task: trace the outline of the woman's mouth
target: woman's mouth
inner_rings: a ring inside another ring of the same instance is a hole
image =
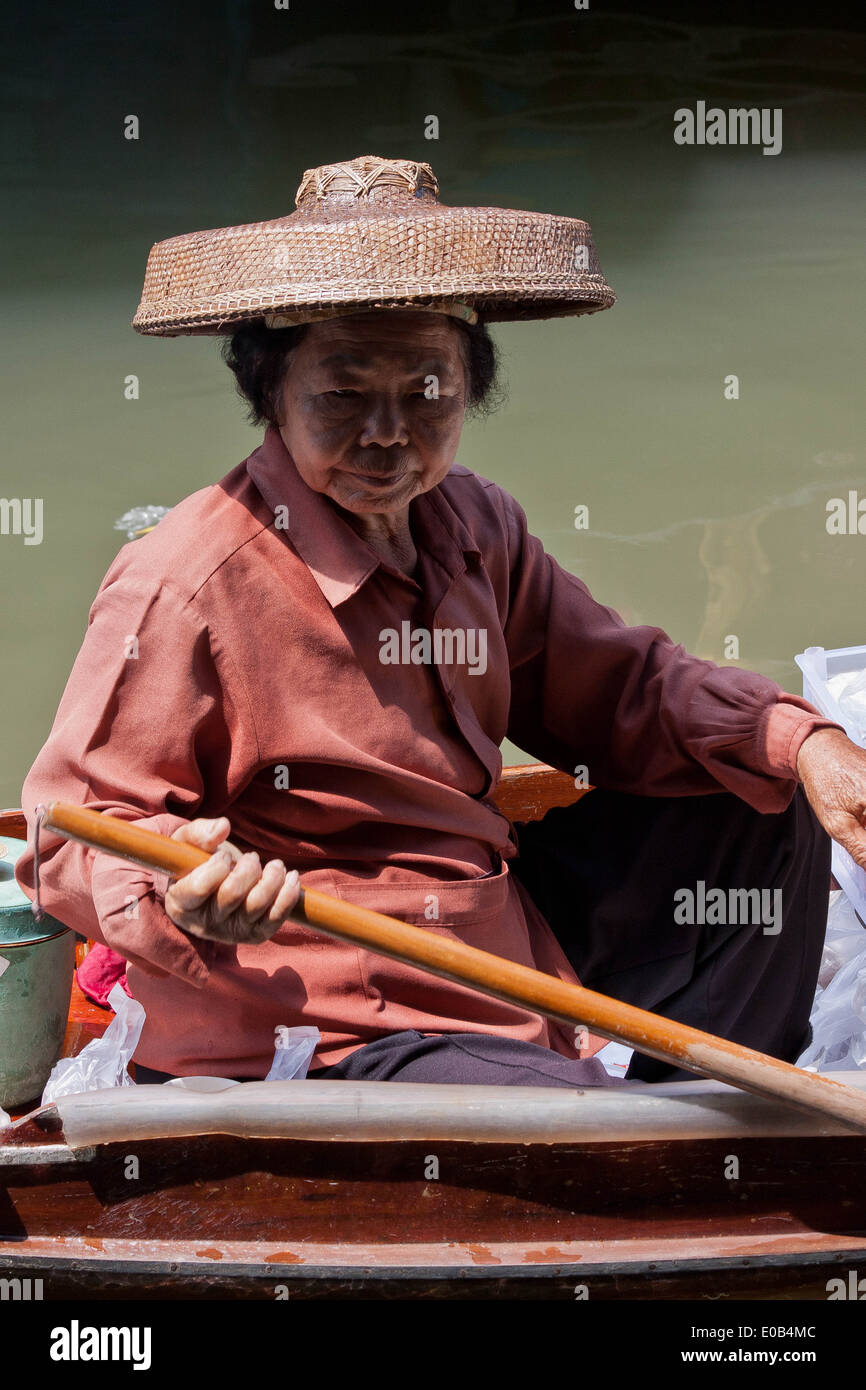
[[[403,470],[391,474],[367,475],[349,471],[348,476],[361,484],[378,490],[392,486],[404,476]]]

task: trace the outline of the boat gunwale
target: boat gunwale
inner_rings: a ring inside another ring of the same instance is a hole
[[[13,1122],[12,1129],[0,1134],[0,1169],[27,1163],[61,1162],[64,1154],[116,1143],[178,1140],[219,1135],[250,1140],[365,1144],[434,1141],[472,1144],[563,1145],[670,1142],[720,1139],[815,1138],[866,1140],[841,1123],[710,1080],[578,1089],[442,1085],[432,1083],[311,1081],[253,1082],[216,1092],[195,1092],[156,1084],[66,1096]],[[27,1140],[35,1124],[50,1125],[54,1131],[44,1144]],[[838,1073],[859,1088],[866,1089],[866,1074]]]
[[[369,1259],[370,1245],[362,1246],[369,1258],[353,1264],[252,1263],[186,1259],[168,1254],[164,1260],[108,1257],[95,1251],[90,1256],[78,1253],[65,1257],[62,1251],[48,1255],[30,1255],[22,1245],[7,1254],[0,1245],[0,1264],[38,1274],[83,1274],[148,1276],[170,1274],[173,1280],[203,1278],[207,1283],[247,1280],[268,1284],[290,1280],[368,1282],[372,1279],[397,1282],[414,1280],[493,1280],[523,1278],[572,1281],[606,1277],[645,1276],[657,1280],[671,1274],[719,1274],[750,1270],[832,1268],[858,1260],[866,1261],[866,1242],[860,1246],[842,1247],[836,1244],[817,1250],[793,1250],[746,1255],[669,1256],[657,1253],[630,1260],[622,1255],[615,1260],[588,1263],[582,1260],[509,1264],[486,1263],[381,1264]]]

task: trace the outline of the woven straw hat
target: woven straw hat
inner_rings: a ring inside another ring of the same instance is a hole
[[[261,319],[273,327],[376,308],[435,308],[472,321],[480,313],[487,322],[593,313],[612,306],[616,298],[601,272],[587,222],[545,213],[485,207],[452,207],[439,202],[437,181],[429,164],[369,156],[307,170],[297,191],[295,212],[276,220],[181,235],[156,244],[149,255],[141,301],[132,326],[143,334],[168,335],[227,332],[244,320]]]

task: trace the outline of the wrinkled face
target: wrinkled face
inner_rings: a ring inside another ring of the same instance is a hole
[[[305,483],[352,513],[402,513],[414,496],[438,485],[454,462],[464,416],[466,373],[460,329],[446,314],[384,310],[312,323],[291,357],[282,388],[278,414],[281,436]]]

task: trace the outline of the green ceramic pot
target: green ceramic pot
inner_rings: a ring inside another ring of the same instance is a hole
[[[60,922],[46,914],[39,923],[33,916],[31,903],[14,878],[14,864],[26,846],[24,841],[0,835],[0,1107],[8,1109],[39,1099],[52,1068],[60,1054],[65,1034],[75,959],[75,934]]]

